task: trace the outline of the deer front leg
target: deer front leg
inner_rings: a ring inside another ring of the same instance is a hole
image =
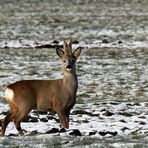
[[[57,112],[59,119],[60,123],[63,128],[67,128],[68,130],[69,126],[69,113],[64,111],[65,110],[58,110]]]

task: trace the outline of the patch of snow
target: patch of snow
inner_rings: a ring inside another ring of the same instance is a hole
[[[141,109],[141,112],[135,115],[130,116],[126,116],[118,114],[118,112],[120,112],[124,109],[126,109],[126,112],[129,113],[132,111],[134,112],[137,110],[145,104],[143,103],[141,104],[142,106],[132,106],[127,108],[127,104],[126,103],[122,103],[118,105],[111,105],[113,106],[108,105],[104,106],[104,108],[110,111],[114,111],[115,113],[114,115],[108,116],[103,115],[101,109],[99,112],[97,105],[93,105],[91,104],[92,103],[88,104],[88,108],[90,104],[92,106],[89,110],[90,113],[94,113],[95,116],[86,115],[86,114],[80,115],[82,114],[71,115],[70,118],[70,129],[78,129],[82,134],[87,136],[91,131],[104,132],[108,131],[111,132],[116,132],[121,136],[129,135],[133,132],[139,132],[144,134],[145,132],[148,128],[148,115],[143,113]],[[48,120],[48,122],[41,122],[41,121],[33,123],[34,122],[22,122],[21,126],[24,129],[28,132],[32,131],[37,130],[38,132],[45,133],[52,128],[59,128],[59,123],[58,123],[54,120]],[[8,126],[6,131],[6,135],[8,135],[11,133],[17,134],[18,133],[14,126],[15,125],[11,122]],[[9,106],[2,104],[4,105],[0,105],[0,108],[1,112],[9,108],[7,107]],[[39,115],[39,119],[40,118],[46,117],[46,115]],[[1,114],[0,119],[5,118]],[[144,116],[144,118],[140,118],[138,117]],[[142,122],[146,124],[138,124]],[[76,104],[75,110],[78,106]],[[147,113],[147,109],[143,109],[146,111]],[[87,108],[86,111],[88,111],[88,109]],[[33,113],[29,114],[32,115],[32,114]],[[109,134],[105,135],[108,136],[108,135]]]
[[[140,48],[147,48],[148,46],[148,42],[142,41],[123,41],[120,43],[117,42],[119,41],[110,42],[106,43],[102,43],[102,40],[96,40],[92,42],[86,41],[88,42],[83,42],[83,41],[77,44],[73,44],[73,47],[76,48],[82,46],[80,47],[89,48],[98,48],[96,47],[102,48],[106,47],[119,48],[125,48],[129,49]],[[8,41],[1,41],[0,44],[0,48],[6,48],[4,47],[13,48],[34,48],[39,46],[48,45],[63,45],[63,41],[61,41],[57,44],[53,43],[53,41],[41,41],[25,40],[12,40]],[[115,35],[111,30],[109,34],[113,34]],[[101,31],[100,33],[102,33]],[[104,34],[104,31],[103,32]]]

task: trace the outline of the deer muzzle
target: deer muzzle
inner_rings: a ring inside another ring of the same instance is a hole
[[[66,67],[67,71],[70,71],[74,68],[70,65],[69,65]]]

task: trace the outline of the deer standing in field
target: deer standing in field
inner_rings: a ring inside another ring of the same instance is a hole
[[[51,80],[25,80],[19,81],[8,86],[7,87],[5,92],[6,94],[6,98],[10,106],[10,109],[4,119],[2,126],[2,135],[6,134],[5,133],[6,128],[9,123],[9,122],[13,121],[15,126],[18,131],[20,135],[23,135],[24,133],[20,125],[20,124],[23,120],[29,113],[32,109],[36,108],[39,110],[44,111],[50,108],[54,110],[58,115],[60,123],[63,128],[69,128],[69,117],[70,111],[75,104],[78,85],[76,70],[76,61],[81,52],[81,48],[77,48],[73,53],[72,49],[72,41],[68,42],[70,43],[64,42],[64,51],[59,48],[56,49],[57,54],[61,60],[63,69],[64,75],[63,79]]]

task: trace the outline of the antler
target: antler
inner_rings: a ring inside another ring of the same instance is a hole
[[[64,49],[65,53],[70,53],[71,55],[72,51],[72,40],[70,40],[69,45],[65,40],[64,43]]]
[[[69,48],[71,54],[72,52],[72,38],[69,43]]]

